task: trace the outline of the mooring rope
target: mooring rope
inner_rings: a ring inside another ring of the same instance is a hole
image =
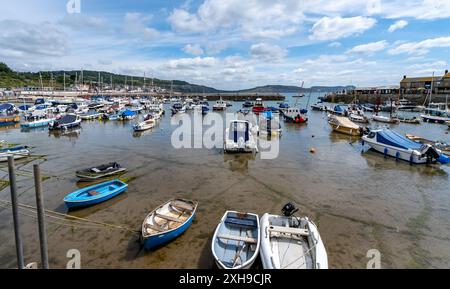
[[[68,221],[84,225],[90,224],[91,225],[97,225],[99,227],[106,227],[114,229],[118,229],[123,230],[134,233],[140,233],[140,231],[134,230],[120,225],[110,224],[98,221],[88,219],[71,215],[61,213],[45,209],[44,208],[44,211],[48,217],[59,220]],[[36,212],[32,210],[37,210],[36,207],[24,204],[18,203],[18,207],[24,210],[29,210],[27,211]],[[12,202],[5,200],[0,200],[0,203],[7,204],[5,205],[11,206]],[[64,219],[66,218],[73,219],[71,220]]]

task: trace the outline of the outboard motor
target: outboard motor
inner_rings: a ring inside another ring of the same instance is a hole
[[[429,145],[423,145],[421,149],[421,154],[425,155],[431,160],[435,160],[439,159],[440,155],[440,154],[433,146]]]
[[[290,217],[294,215],[298,210],[293,204],[289,202],[290,203],[285,204],[282,209],[283,216],[288,217]]]

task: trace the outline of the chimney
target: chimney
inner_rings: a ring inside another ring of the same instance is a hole
[[[404,74],[403,79],[406,79],[406,75],[405,76]]]
[[[445,70],[445,74],[444,75],[448,74],[448,70]]]

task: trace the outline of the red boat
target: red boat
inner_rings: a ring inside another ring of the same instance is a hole
[[[252,109],[253,113],[258,114],[263,112],[267,110],[267,108],[265,108],[261,98],[257,98],[254,105]]]

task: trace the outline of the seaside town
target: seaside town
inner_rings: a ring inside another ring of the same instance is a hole
[[[50,33],[77,36],[84,31],[111,38],[130,37],[138,47],[105,48],[104,54],[116,55],[113,61],[90,61],[97,43],[74,37],[66,43],[73,46],[71,53],[32,52],[18,44],[0,40],[0,269],[41,269],[217,269],[448,268],[450,263],[448,226],[450,202],[448,191],[450,171],[450,80],[447,37],[442,35],[439,41],[406,39],[409,26],[424,25],[424,29],[432,29],[434,21],[445,25],[449,18],[428,16],[430,21],[423,24],[419,15],[397,16],[389,10],[361,16],[343,14],[332,19],[328,11],[295,6],[304,15],[324,15],[319,21],[300,18],[292,23],[308,26],[309,35],[284,29],[292,20],[278,23],[286,34],[285,39],[258,21],[252,23],[252,33],[269,33],[273,42],[252,40],[243,27],[252,19],[238,24],[211,24],[215,14],[219,19],[219,1],[206,0],[165,5],[166,19],[155,19],[157,11],[144,5],[153,15],[145,17],[136,12],[125,13],[123,32],[102,26],[108,17],[93,4],[86,4],[86,9],[100,18],[95,21],[81,13],[75,19],[70,12],[55,24],[66,28],[42,26]],[[240,41],[231,40],[214,54],[202,36],[215,41],[221,32],[242,33]],[[367,33],[381,37],[388,33],[385,40],[363,44]],[[368,29],[341,34],[347,27],[347,21]],[[28,24],[2,17],[0,22],[11,23],[25,31]],[[388,63],[388,57],[406,58],[396,61],[414,64],[402,66]],[[271,4],[258,8],[273,20]],[[127,10],[143,8],[133,1],[120,7]],[[420,61],[434,61],[425,69],[418,69]],[[285,11],[289,11],[286,1],[276,1]],[[331,26],[342,27],[336,31],[324,31]],[[33,53],[41,54],[42,62],[32,57]],[[251,52],[242,53],[242,42]],[[111,15],[122,15],[124,11],[111,11]],[[237,13],[230,5],[227,15]],[[183,39],[181,51],[176,37]],[[343,67],[339,70],[326,71],[331,67]],[[332,49],[343,51],[339,57]],[[418,50],[405,53],[404,49]]]

